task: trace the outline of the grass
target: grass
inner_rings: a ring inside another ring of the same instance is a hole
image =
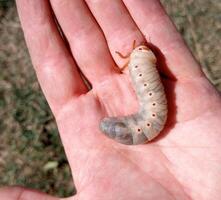
[[[70,171],[58,133],[54,118],[42,93],[39,86],[27,51],[15,6],[14,1],[7,1],[0,0],[0,103],[0,186],[9,185],[19,185],[37,189],[52,194],[59,196],[69,196],[75,192]],[[201,64],[204,72],[215,86],[221,91],[221,71],[220,48],[219,44],[221,33],[221,2],[218,0],[161,0],[168,12],[176,24],[196,58]]]
[[[214,1],[206,0],[161,0],[171,17],[174,21],[178,29],[181,33],[185,39],[188,45],[196,58],[200,63],[204,72],[206,75],[219,91],[221,91],[221,71],[220,48],[219,44],[221,37],[221,1],[219,0],[212,0]]]
[[[55,122],[48,105],[39,87],[26,47],[14,4],[13,2],[4,2],[4,5],[0,7],[0,39],[1,43],[0,60],[0,66],[1,70],[0,77],[0,164],[0,185],[19,185],[37,189],[60,196],[69,196],[75,192],[70,171],[58,133]]]

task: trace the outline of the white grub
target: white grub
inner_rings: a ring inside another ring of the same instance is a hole
[[[140,107],[139,112],[129,116],[119,117],[113,117],[105,118],[101,121],[100,126],[101,131],[105,133],[109,137],[121,143],[130,145],[135,144],[142,144],[152,140],[161,132],[164,127],[167,117],[167,104],[166,97],[163,86],[161,82],[159,74],[156,68],[156,58],[152,51],[146,46],[142,45],[134,49],[130,55],[129,65],[128,65],[131,78],[134,89],[138,98]]]

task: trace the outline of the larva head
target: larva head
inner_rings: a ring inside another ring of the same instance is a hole
[[[132,54],[134,54],[130,57],[136,56],[135,57],[138,55],[143,54],[143,55],[145,54],[152,63],[156,63],[157,60],[154,54],[150,48],[144,45],[143,45],[136,47],[133,52]]]
[[[137,47],[133,50],[137,51],[146,52],[151,50],[147,47],[148,46],[143,45],[141,45]]]
[[[131,131],[124,122],[123,122],[117,118],[113,118],[115,117],[111,118],[105,118],[101,121],[100,126],[101,131],[106,135],[111,138],[121,143],[126,144],[133,144],[133,140]]]

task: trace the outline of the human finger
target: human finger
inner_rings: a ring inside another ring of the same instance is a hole
[[[78,65],[83,73],[92,84],[103,80],[107,77],[115,73],[114,68],[115,63],[113,61],[109,51],[103,34],[100,28],[83,0],[74,1],[62,0],[51,0],[51,4],[61,27],[70,45],[72,53]]]
[[[68,51],[60,35],[56,25],[53,19],[49,4],[47,1],[43,0],[33,1],[21,0],[17,0],[17,6],[25,37],[30,53],[32,60],[34,66],[36,71],[39,82],[53,112],[55,113],[68,101],[72,98],[77,96],[88,91],[80,76],[76,66],[72,57]]]
[[[85,0],[94,16],[102,29],[113,57],[116,63],[121,67],[126,62],[116,54],[116,50],[117,51],[123,54],[129,54],[132,50],[132,46],[134,39],[138,45],[139,44],[145,42],[145,39],[131,17],[126,8],[121,0],[109,1],[97,0],[99,1],[89,0]]]

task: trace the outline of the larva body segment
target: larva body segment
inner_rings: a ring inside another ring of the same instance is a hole
[[[129,70],[133,86],[137,96],[139,103],[139,109],[138,113],[131,115],[123,117],[115,117],[105,118],[101,121],[100,126],[101,131],[105,133],[109,137],[121,143],[126,144],[141,144],[150,141],[156,137],[164,127],[167,117],[167,102],[163,86],[161,82],[159,74],[156,68],[156,58],[152,51],[148,47],[144,46],[139,46],[133,50],[130,56],[129,66]]]

